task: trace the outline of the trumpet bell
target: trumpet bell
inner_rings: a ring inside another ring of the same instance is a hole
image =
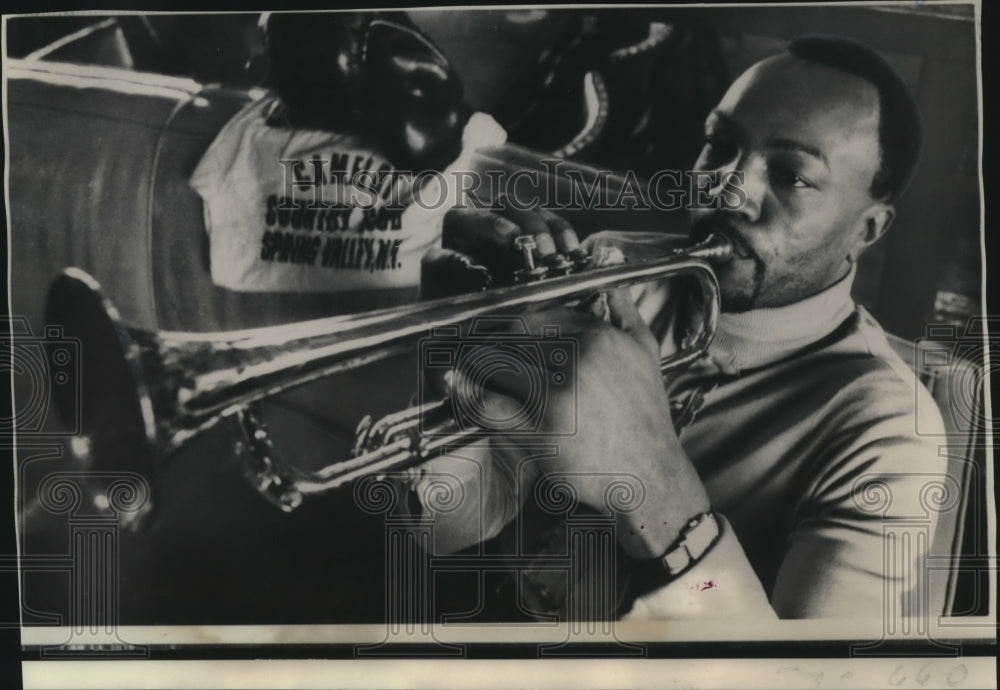
[[[45,311],[46,324],[62,329],[62,337],[78,342],[79,365],[71,375],[79,377],[76,382],[54,380],[50,388],[56,410],[64,420],[78,419],[80,432],[70,445],[74,454],[89,476],[110,478],[115,474],[143,477],[151,491],[157,486],[154,478],[157,449],[154,420],[148,394],[146,374],[140,361],[140,348],[114,306],[104,295],[98,282],[80,269],[69,268],[56,278],[49,291]],[[121,526],[134,530],[142,529],[151,517],[155,498],[148,494],[143,501],[137,501],[135,510],[120,513]]]

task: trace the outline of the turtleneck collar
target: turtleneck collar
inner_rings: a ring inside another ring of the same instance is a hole
[[[846,276],[823,291],[801,301],[782,307],[756,309],[739,313],[724,313],[720,315],[717,331],[708,353],[718,366],[728,373],[737,373],[743,369],[752,369],[778,361],[826,336],[841,324],[853,311],[855,306],[850,294],[856,270],[854,266]]]

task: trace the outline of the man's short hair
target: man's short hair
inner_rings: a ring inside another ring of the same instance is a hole
[[[868,81],[877,90],[879,101],[879,119],[878,132],[880,151],[880,166],[873,178],[870,191],[873,198],[893,203],[900,197],[907,187],[915,169],[922,144],[922,123],[916,102],[897,71],[883,58],[871,48],[857,41],[840,36],[812,34],[793,38],[787,48],[789,53],[801,59],[835,68]]]

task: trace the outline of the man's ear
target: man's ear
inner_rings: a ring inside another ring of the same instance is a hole
[[[851,253],[851,258],[856,261],[858,256],[883,236],[890,226],[895,216],[894,206],[882,202],[873,206],[862,219],[862,225],[856,237],[856,241]]]

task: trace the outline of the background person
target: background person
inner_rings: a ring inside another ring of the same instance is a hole
[[[368,305],[362,293],[418,286],[421,255],[440,243],[442,218],[455,199],[452,170],[467,170],[476,147],[503,144],[507,134],[488,114],[471,114],[463,99],[463,88],[447,57],[401,13],[267,13],[262,16],[272,92],[240,110],[221,130],[192,175],[190,184],[204,199],[213,283],[235,290],[352,293],[342,312],[384,306],[376,295]]]

